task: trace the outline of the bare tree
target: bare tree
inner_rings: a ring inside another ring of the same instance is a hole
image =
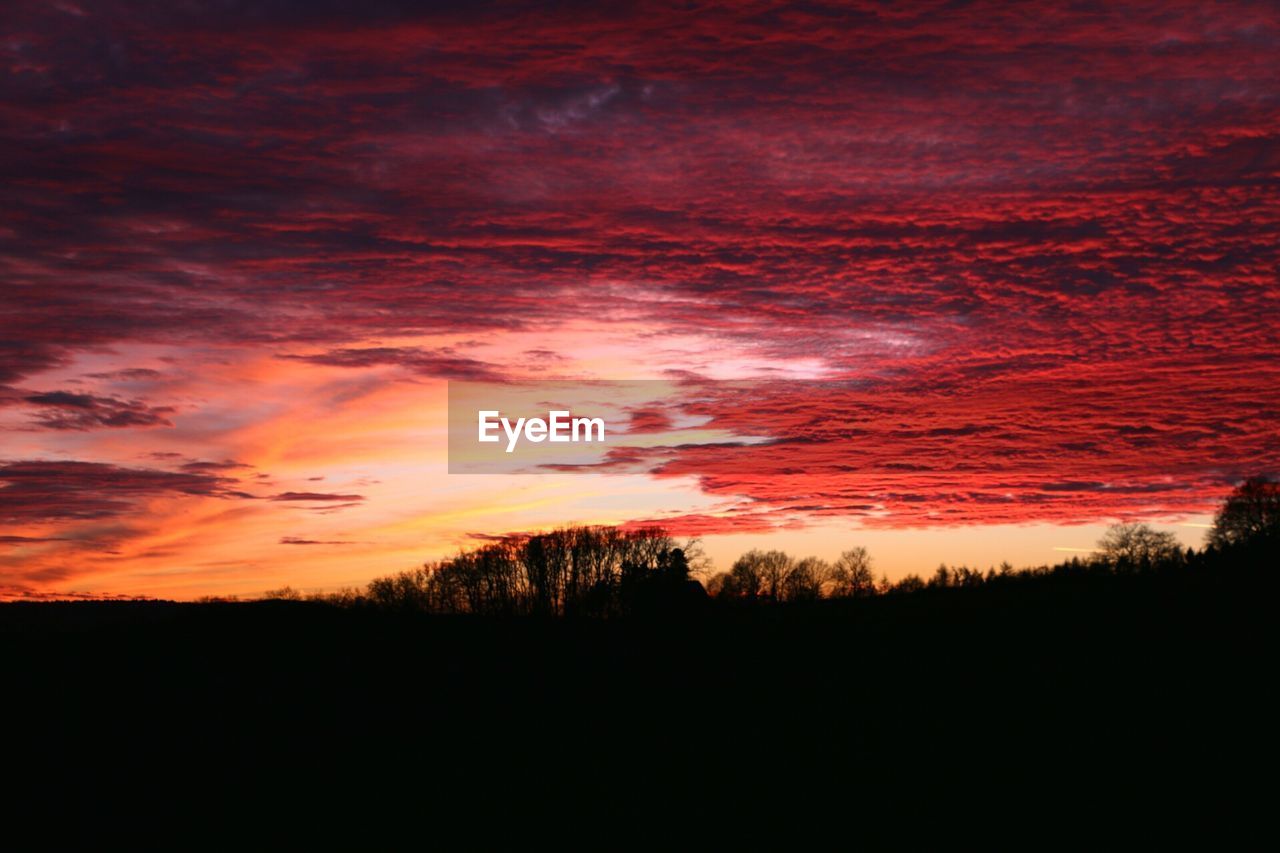
[[[1098,543],[1099,551],[1104,558],[1117,565],[1133,567],[1147,565],[1181,556],[1181,548],[1176,538],[1168,532],[1158,531],[1146,524],[1129,523],[1112,525]]]
[[[706,554],[701,538],[687,538],[682,549],[688,564],[690,576],[696,577],[711,577],[713,566],[711,558]]]
[[[825,586],[830,583],[833,571],[831,565],[825,561],[815,557],[807,557],[794,563],[784,578],[782,585],[782,598],[787,601],[815,600],[821,597]]]
[[[866,548],[860,546],[844,551],[833,566],[834,594],[842,596],[859,597],[874,595],[876,591],[876,581],[872,568],[872,560]]]
[[[368,585],[367,598],[372,604],[447,613],[512,614],[583,612],[610,613],[620,603],[623,584],[638,585],[658,575],[683,579],[688,573],[687,557],[664,531],[656,527],[631,530],[603,527],[568,527],[537,534],[508,536],[416,570],[374,580]]]
[[[764,597],[776,601],[782,599],[784,592],[784,583],[793,563],[792,558],[780,551],[762,551],[754,549],[738,557],[721,592],[749,600]]]
[[[773,601],[784,600],[786,580],[794,565],[794,560],[784,552],[774,550],[765,552],[755,551],[750,553],[757,555],[760,575],[765,595]]]
[[[761,596],[763,589],[763,583],[759,563],[756,557],[760,552],[756,551],[749,551],[735,561],[721,587],[722,594],[735,598],[753,600]]]

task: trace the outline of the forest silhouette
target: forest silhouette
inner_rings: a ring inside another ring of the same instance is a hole
[[[697,539],[680,542],[661,527],[572,526],[545,532],[504,536],[417,569],[375,579],[364,588],[305,595],[288,586],[264,594],[265,599],[455,615],[608,617],[642,613],[700,612],[710,601],[720,607],[795,603],[908,595],[954,589],[975,589],[1142,575],[1167,575],[1252,569],[1276,564],[1280,553],[1280,484],[1261,477],[1247,479],[1224,500],[1202,549],[1182,548],[1174,536],[1144,523],[1114,523],[1087,558],[1073,557],[1057,564],[1018,568],[1007,562],[985,569],[941,564],[929,578],[912,573],[894,581],[874,573],[874,560],[865,547],[849,548],[834,563],[815,557],[796,558],[780,550],[752,550],[739,557],[728,571],[712,574]],[[206,598],[208,604],[232,599]]]
[[[1203,549],[1187,549],[1145,525],[1117,525],[1091,557],[1027,569],[948,567],[891,582],[874,574],[872,556],[854,547],[830,565],[773,551],[745,553],[726,573],[708,576],[698,548],[654,528],[581,527],[500,539],[410,572],[375,580],[362,590],[308,597],[287,588],[264,600],[193,602],[55,602],[0,605],[0,658],[11,700],[9,758],[29,789],[97,802],[112,788],[82,768],[147,767],[149,809],[183,803],[191,784],[214,784],[249,808],[274,808],[281,792],[335,809],[333,786],[395,814],[422,815],[426,825],[480,811],[469,827],[577,826],[584,815],[609,815],[640,828],[695,803],[699,822],[745,828],[772,814],[804,814],[850,827],[877,824],[877,801],[979,799],[968,808],[1003,817],[1037,808],[1070,811],[1073,821],[1046,824],[1066,833],[1079,817],[1143,823],[1141,839],[1151,839],[1147,814],[1218,821],[1217,802],[1254,809],[1262,792],[1242,770],[1267,740],[1280,524],[1280,486],[1255,478],[1227,498]]]

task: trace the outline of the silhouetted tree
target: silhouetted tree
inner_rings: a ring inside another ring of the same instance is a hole
[[[1116,566],[1132,568],[1151,565],[1163,561],[1176,560],[1181,554],[1181,548],[1176,538],[1168,532],[1158,531],[1146,524],[1137,523],[1113,524],[1098,542],[1098,549],[1103,558]]]
[[[400,573],[389,577],[378,578],[370,582],[367,588],[367,594],[370,601],[379,606],[396,609],[417,610],[439,609],[432,606],[432,594],[431,586],[436,569],[428,565],[423,568]]]
[[[720,572],[711,576],[706,583],[706,591],[713,598],[721,596],[725,589],[726,583],[729,578],[729,573],[725,572]]]
[[[610,527],[569,527],[538,534],[509,536],[416,570],[374,580],[368,587],[367,600],[375,605],[447,613],[469,613],[497,615],[586,613],[602,615],[619,610],[635,599],[639,589],[651,587],[661,580],[682,587],[688,583],[688,558],[665,531],[655,528],[626,530]],[[663,593],[643,593],[650,599]]]
[[[757,562],[752,555],[759,552],[749,552],[736,560],[722,583],[720,593],[730,598],[738,598],[746,600],[754,600],[760,597],[763,588],[761,576]]]
[[[305,597],[308,601],[342,607],[352,607],[365,602],[363,591],[352,587],[343,587],[335,591],[313,593]]]
[[[710,575],[713,564],[706,552],[700,539],[696,538],[689,538],[684,543],[681,549],[684,555],[691,577],[701,576],[706,577]]]
[[[722,588],[722,594],[726,593],[731,597],[753,600],[762,597],[777,601],[782,599],[783,584],[792,565],[792,559],[782,551],[762,551],[754,549],[742,555],[735,562]]]
[[[832,568],[827,562],[815,557],[807,557],[791,565],[782,582],[781,593],[782,600],[789,601],[815,600],[821,597],[824,589],[831,581]]]
[[[844,551],[833,565],[833,594],[841,596],[860,597],[876,594],[876,582],[872,567],[872,560],[866,548],[860,546]]]
[[[1210,545],[1219,549],[1233,546],[1262,544],[1273,545],[1280,543],[1280,484],[1263,477],[1254,477],[1246,480],[1229,495],[1216,515],[1208,540]]]
[[[683,583],[689,579],[690,569],[684,550],[680,548],[672,548],[664,554],[661,561],[660,570],[665,580],[677,583]]]
[[[914,593],[925,589],[927,585],[921,577],[915,574],[911,574],[902,578],[894,584],[891,590],[894,593]]]
[[[692,613],[705,606],[708,592],[723,601],[787,603],[814,600],[827,595],[856,597],[887,593],[898,595],[1019,584],[1035,581],[1055,582],[1131,568],[1156,573],[1192,567],[1198,571],[1224,566],[1268,566],[1273,560],[1269,551],[1239,550],[1239,546],[1274,541],[1280,484],[1253,479],[1236,490],[1220,512],[1210,546],[1201,551],[1182,549],[1173,535],[1142,524],[1116,524],[1099,541],[1099,556],[1085,561],[1075,556],[1060,564],[1015,569],[1008,561],[987,570],[942,564],[927,582],[914,573],[892,583],[884,576],[877,583],[866,548],[853,548],[843,553],[834,565],[814,556],[796,560],[782,551],[753,549],[740,556],[729,571],[709,578],[706,589],[691,577],[694,563],[705,570],[707,562],[695,539],[680,546],[660,528],[568,527],[537,534],[506,536],[419,569],[372,581],[364,593],[351,590],[306,599],[346,606],[380,606],[442,613],[508,615],[587,615]],[[302,598],[288,587],[267,594],[277,598]]]
[[[951,572],[945,564],[940,564],[936,570],[934,576],[928,581],[928,586],[934,588],[948,588],[951,584]]]
[[[764,593],[770,600],[777,601],[783,600],[785,583],[794,565],[793,559],[784,552],[776,550],[762,552],[758,551],[750,552],[756,559]]]

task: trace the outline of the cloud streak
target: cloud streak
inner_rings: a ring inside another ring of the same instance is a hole
[[[126,514],[142,501],[159,496],[174,495],[243,499],[250,496],[233,488],[236,482],[224,477],[141,468],[127,468],[101,463],[80,461],[34,460],[10,462],[0,465],[0,519],[13,524],[34,522],[98,520]]]
[[[128,400],[62,391],[31,394],[24,398],[25,402],[40,408],[35,422],[46,428],[57,430],[84,430],[104,427],[109,428],[173,426],[168,417],[176,410],[170,406],[153,407],[136,400]]]

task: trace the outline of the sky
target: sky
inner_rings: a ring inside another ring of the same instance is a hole
[[[719,569],[751,546],[829,557],[863,544],[889,577],[949,564],[1042,564],[1087,551],[1110,522],[1146,520],[1198,545],[1217,502],[1245,475],[1280,473],[1280,7],[1236,2],[986,3],[368,3],[11,2],[0,28],[0,596],[202,596],[359,585],[494,535],[574,523],[662,523],[681,536],[699,535]],[[534,378],[755,380],[756,392],[721,396],[704,414],[719,440],[643,448],[592,469],[514,476],[448,474],[445,443],[448,380],[501,382]]]

